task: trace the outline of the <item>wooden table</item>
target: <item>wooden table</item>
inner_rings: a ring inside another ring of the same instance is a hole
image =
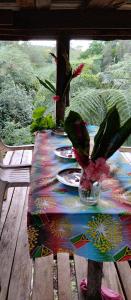
[[[95,300],[101,299],[100,291],[101,287],[102,271],[103,261],[116,261],[129,260],[131,257],[131,206],[121,202],[122,196],[116,191],[112,181],[112,190],[101,192],[101,197],[98,206],[88,207],[79,202],[78,189],[67,186],[60,183],[56,180],[56,174],[62,169],[76,166],[76,162],[68,159],[61,159],[54,154],[54,150],[58,147],[69,144],[69,140],[64,137],[58,137],[52,134],[50,130],[36,136],[33,161],[32,166],[31,185],[30,190],[28,210],[28,232],[30,251],[30,256],[34,259],[41,256],[44,256],[61,251],[69,251],[88,259],[88,299]],[[121,190],[121,184],[127,191],[131,186],[131,165],[126,164],[120,153],[116,153],[112,158],[112,164],[117,162],[118,172],[116,177],[116,181],[120,182],[119,187]]]

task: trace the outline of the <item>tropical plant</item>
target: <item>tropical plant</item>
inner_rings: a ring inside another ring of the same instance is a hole
[[[38,107],[33,111],[32,120],[33,118],[32,123],[32,125],[31,123],[30,129],[32,133],[38,131],[40,131],[44,129],[50,129],[55,127],[55,123],[51,115],[52,114],[49,114],[45,115],[46,109],[46,107],[42,106],[43,107]]]
[[[98,158],[102,158],[107,159],[121,146],[131,133],[131,116],[121,127],[120,122],[120,118],[116,106],[113,106],[108,112],[100,125],[99,129],[94,139],[94,145],[93,150],[91,156],[91,160],[95,162]],[[64,126],[66,133],[67,131],[68,136],[72,143],[75,150],[76,157],[82,167],[88,165],[89,160],[90,146],[90,139],[85,123],[79,114],[71,110],[69,114],[65,121]]]
[[[85,121],[90,123],[91,124],[100,125],[100,124],[106,115],[110,108],[112,108],[115,104],[116,106],[120,116],[120,121],[122,125],[127,119],[131,117],[131,100],[130,102],[131,95],[131,91],[127,91],[127,92],[121,90],[113,89],[106,89],[108,90],[100,89],[88,89],[88,88],[83,91],[80,91],[75,97],[71,99],[70,105],[66,110],[66,118],[69,113],[71,109],[72,110],[79,113]]]
[[[72,79],[73,79],[80,75],[83,69],[84,65],[83,63],[78,66],[73,70],[73,69],[69,61],[69,60],[68,56],[66,52],[63,53],[63,58],[65,62],[66,68],[66,77],[65,82],[63,87],[63,91],[61,97],[61,99],[65,97],[67,91],[70,83]],[[60,96],[55,94],[57,92],[55,87],[52,83],[52,82],[46,79],[44,81],[37,77],[37,78],[42,85],[48,90],[54,94],[53,98],[55,101],[59,101],[60,100]],[[57,57],[52,53],[50,53],[53,58],[54,58],[56,63],[57,63]]]

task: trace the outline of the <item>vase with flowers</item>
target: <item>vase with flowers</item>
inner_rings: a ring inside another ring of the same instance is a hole
[[[116,106],[113,106],[108,112],[100,126],[98,131],[94,138],[94,144],[93,149],[91,154],[90,151],[90,139],[88,131],[85,123],[79,114],[73,111],[71,111],[65,120],[64,127],[67,134],[73,145],[74,152],[76,159],[81,167],[82,171],[80,180],[79,189],[80,200],[84,203],[91,205],[97,204],[99,198],[101,186],[101,181],[110,175],[110,169],[106,161],[124,142],[128,137],[131,133],[131,118],[129,118],[121,127],[119,114]]]

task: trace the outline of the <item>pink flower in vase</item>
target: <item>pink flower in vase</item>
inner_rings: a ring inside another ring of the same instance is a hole
[[[103,158],[98,158],[95,162],[91,160],[89,162],[87,166],[85,167],[84,168],[83,176],[82,177],[81,182],[80,182],[83,188],[91,189],[92,184],[93,182],[102,180],[109,176],[110,171],[109,167],[106,163],[105,159]]]

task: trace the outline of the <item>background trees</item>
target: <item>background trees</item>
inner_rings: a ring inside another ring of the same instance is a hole
[[[33,141],[33,137],[30,131],[30,127],[33,109],[40,106],[47,106],[46,114],[51,113],[55,119],[55,104],[52,100],[52,94],[39,83],[37,76],[43,80],[47,79],[55,84],[56,78],[56,66],[49,52],[55,53],[55,47],[50,47],[34,46],[28,42],[19,43],[19,42],[1,42],[0,43],[0,132],[6,143],[11,144],[18,144],[29,143]],[[82,74],[71,82],[70,97],[70,107],[67,108],[66,115],[71,108],[81,113],[84,119],[89,123],[95,124],[99,125],[108,110],[112,105],[116,104],[120,114],[122,123],[126,121],[131,115],[131,61],[130,57],[131,53],[131,41],[106,41],[92,41],[88,49],[82,51],[80,47],[71,49],[70,61],[73,69],[81,63],[85,64]],[[127,143],[131,144],[130,139]]]

